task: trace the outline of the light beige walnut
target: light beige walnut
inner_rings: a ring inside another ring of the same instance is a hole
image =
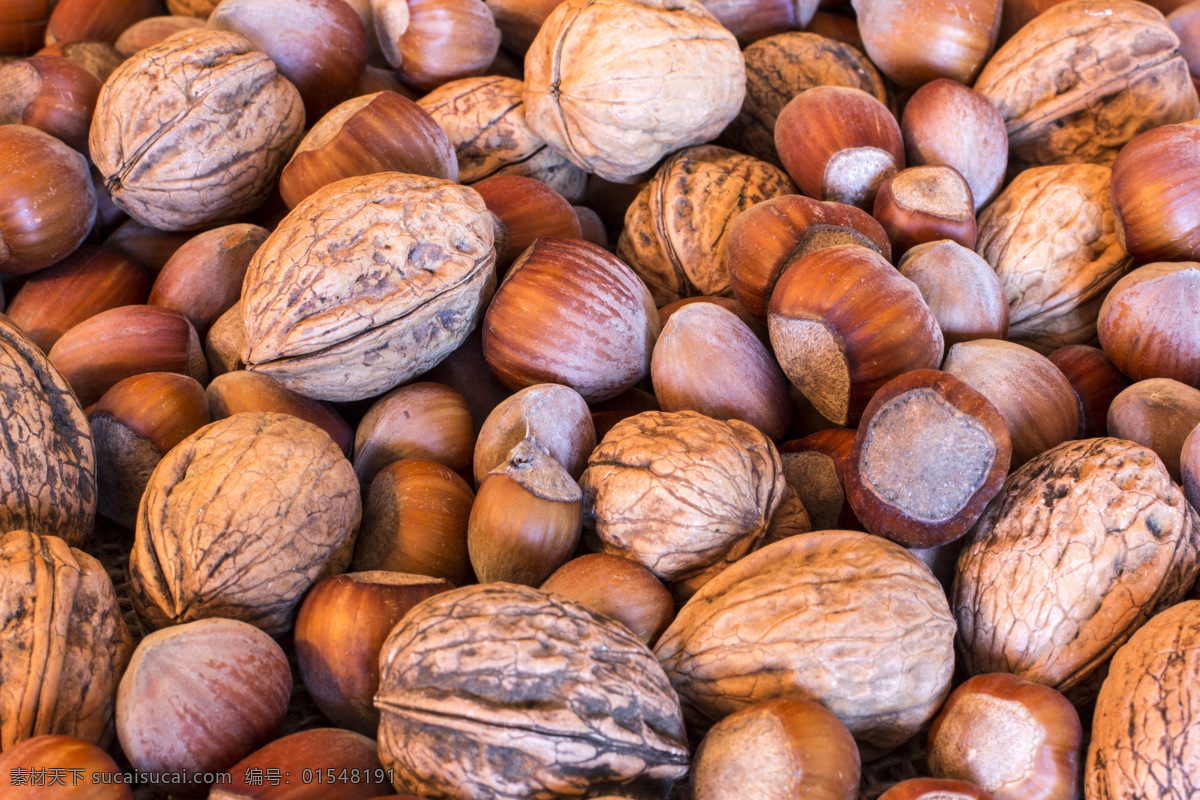
[[[531,130],[526,120],[522,82],[513,78],[494,75],[461,79],[444,84],[417,101],[445,131],[457,155],[461,182],[471,184],[495,175],[514,175],[534,178],[545,183],[571,202],[580,202],[586,188],[587,174],[547,145],[545,141]]]
[[[1021,172],[981,214],[976,249],[994,269],[1005,292],[1010,309],[1009,339],[1046,354],[1068,344],[1095,344],[1098,311],[1110,287],[1126,273],[1132,261],[1118,241],[1110,195],[1112,169],[1096,164],[1072,164],[1031,168]]]
[[[305,198],[284,218],[251,259],[246,273],[241,304],[245,333],[241,357],[248,370],[265,374],[292,390],[315,399],[336,401],[357,400],[376,396],[433,367],[462,343],[481,317],[496,285],[493,219],[478,192],[446,180],[387,172],[344,179],[327,185]]]
[[[103,566],[94,558],[56,537],[16,529],[0,537],[0,613],[4,635],[0,639],[0,750],[6,751],[17,743],[35,736],[49,734],[72,736],[107,747],[113,738],[116,689],[133,650],[132,638],[122,618],[113,586]]]
[[[745,66],[736,40],[698,0],[566,0],[547,17],[526,55],[524,97],[527,121],[531,129],[572,163],[607,180],[625,183],[654,166],[666,153],[714,139],[737,114],[745,94]]]
[[[998,108],[1007,126],[1012,166],[1087,162],[1111,164],[1121,146],[1145,129],[1196,118],[1199,105],[1178,40],[1159,10],[1136,0],[1073,0],[1051,6],[1012,36],[988,61],[973,87]]]
[[[617,252],[646,283],[658,307],[688,296],[732,296],[725,244],[730,221],[742,211],[767,199],[799,192],[786,173],[774,165],[715,145],[704,145],[683,149],[667,159],[627,210]]]
[[[1182,600],[1197,578],[1200,521],[1153,451],[1121,439],[1101,438],[1066,443],[1044,453],[1015,471],[966,537],[951,597],[958,622],[963,666],[971,675],[1004,671],[1052,687],[1079,701],[1091,701],[1110,656],[1158,610]]]
[[[1158,800],[1189,800],[1197,795],[1196,776],[1200,774],[1200,601],[1189,601],[1173,606],[1151,619],[1117,651],[1097,699],[1085,771],[1086,797],[1090,800],[1116,800],[1120,798],[1144,798]]]
[[[349,563],[361,515],[360,488],[352,467],[333,440],[319,427],[284,413],[246,412],[204,426],[171,450],[155,468],[138,512],[134,545],[129,564],[133,605],[141,619],[153,629],[213,616],[243,620],[275,636],[290,630],[296,608],[306,591],[321,578],[341,573]]]
[[[846,531],[818,531],[785,539],[755,552],[721,572],[688,601],[659,640],[655,652],[679,694],[688,723],[702,729],[735,712],[767,700],[788,696],[814,700],[832,711],[853,734],[866,758],[877,756],[907,741],[934,715],[948,693],[953,670],[955,624],[944,593],[928,568],[902,547],[875,535]]]
[[[679,581],[709,570],[714,574],[722,563],[732,563],[750,551],[766,534],[774,514],[784,499],[787,487],[779,454],[770,440],[751,425],[735,420],[723,422],[692,411],[674,412],[645,412],[626,419],[611,428],[593,453],[579,482],[584,492],[585,524],[593,527],[603,551],[638,561],[662,580]]]
[[[296,88],[278,73],[272,60],[237,33],[199,29],[179,34],[134,54],[113,72],[100,91],[89,137],[90,153],[115,204],[143,224],[165,230],[195,229],[237,219],[265,201],[285,163],[301,139],[305,121],[302,101]]]

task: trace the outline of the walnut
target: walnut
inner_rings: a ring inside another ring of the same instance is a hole
[[[998,49],[982,70],[974,88],[998,108],[1007,126],[1012,166],[1089,162],[1111,165],[1120,147],[1141,132],[1154,127],[1195,118],[1200,106],[1176,37],[1159,11],[1136,0],[1074,0],[1052,6],[1018,31]]]
[[[732,33],[720,25],[699,0],[565,0],[547,17],[526,55],[524,97],[527,122],[532,130],[572,163],[609,181],[625,182],[653,167],[667,153],[713,139],[737,114],[745,93],[745,72],[741,52]]]
[[[0,418],[0,493],[0,531],[23,529],[62,537],[71,546],[81,546],[91,537],[97,501],[96,463],[89,423],[69,385],[37,346],[6,318],[0,315],[0,383],[5,397]]]
[[[248,622],[275,636],[290,629],[296,608],[306,590],[321,578],[344,571],[350,560],[361,513],[359,485],[349,461],[329,436],[317,426],[286,414],[251,412],[234,415],[201,428],[170,451],[154,470],[138,511],[134,545],[129,564],[133,605],[140,618],[152,628],[210,617],[225,617]]]
[[[0,617],[5,635],[0,638],[0,750],[6,751],[20,741],[43,734],[72,736],[107,747],[114,734],[115,692],[133,649],[132,638],[122,618],[111,580],[99,561],[55,536],[15,530],[0,537]]]
[[[656,659],[641,641],[621,624],[557,595],[509,583],[470,586],[440,594],[414,607],[385,640],[380,656],[381,676],[375,703],[380,710],[379,753],[385,767],[396,770],[394,785],[399,793],[462,800],[544,800],[619,792],[626,797],[660,798],[687,771],[687,749],[679,702]]]
[[[1196,579],[1200,522],[1154,452],[1121,439],[1102,438],[1068,442],[1041,454],[1010,475],[1003,488],[967,536],[952,593],[964,666],[972,674],[1004,671],[1057,689],[1084,702],[1095,687],[1087,682],[1121,644],[1157,610],[1181,600]]]
[[[301,98],[296,88],[278,73],[273,62],[237,33],[196,29],[173,36],[163,42],[135,53],[113,72],[100,91],[89,137],[90,153],[115,204],[143,224],[165,230],[195,229],[235,220],[265,201],[286,161],[300,141],[305,120]]]
[[[944,594],[929,569],[903,548],[878,536],[850,531],[820,531],[788,538],[763,548],[729,567],[700,590],[681,610],[654,650],[680,696],[687,721],[701,728],[753,704],[781,697],[813,699],[835,713],[855,737],[867,759],[903,744],[931,719],[949,691],[954,664],[953,641],[956,627]]]
[[[585,525],[593,526],[603,551],[635,560],[666,581],[684,580],[722,562],[731,563],[750,552],[765,535],[776,510],[783,501],[787,486],[780,457],[771,441],[752,426],[737,420],[719,421],[692,411],[674,412],[645,412],[625,419],[610,430],[593,453],[579,482],[584,492]]]
[[[658,307],[688,296],[733,296],[725,256],[725,236],[731,219],[743,210],[766,199],[799,192],[786,173],[772,165],[722,147],[703,145],[682,150],[667,159],[627,210],[617,252],[647,284]]]
[[[1113,800],[1117,798],[1144,798],[1148,800],[1187,800],[1196,796],[1196,784],[1200,769],[1200,749],[1196,746],[1200,731],[1200,679],[1200,601],[1188,601],[1164,610],[1139,629],[1115,654],[1097,700],[1085,771],[1086,797],[1090,800]]]
[[[746,95],[740,111],[721,136],[722,143],[782,168],[775,146],[774,129],[778,114],[791,99],[804,90],[818,86],[844,86],[863,90],[886,104],[888,97],[882,78],[870,61],[856,48],[814,33],[796,31],[779,34],[758,41],[744,49],[746,76]]]
[[[980,216],[976,248],[996,272],[1005,291],[1011,312],[1008,338],[1046,354],[1065,345],[1095,343],[1098,312],[1109,288],[1126,272],[1132,261],[1118,242],[1110,192],[1112,170],[1092,163],[1030,168],[1020,173]]]
[[[242,354],[247,370],[264,373],[294,391],[319,400],[357,400],[376,396],[433,367],[461,344],[482,315],[495,287],[495,255],[492,217],[476,191],[441,179],[395,173],[379,173],[332,182],[301,201],[255,253],[247,269],[241,302],[245,333]]]
[[[572,202],[580,202],[587,184],[587,173],[550,148],[527,124],[522,96],[524,84],[516,79],[498,76],[459,79],[443,85],[417,101],[444,130],[457,154],[461,182],[471,184],[495,175],[516,175],[534,178],[545,183]]]

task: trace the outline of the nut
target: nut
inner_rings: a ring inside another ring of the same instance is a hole
[[[419,382],[396,388],[373,403],[357,427],[355,434],[354,455],[355,472],[364,487],[370,485],[376,474],[387,465],[405,458],[424,458],[446,465],[469,481],[472,474],[472,458],[476,440],[474,422],[465,398],[453,389],[435,383]]]
[[[705,6],[722,25],[736,35],[740,44],[747,45],[774,34],[807,27],[820,4],[818,0],[725,0],[707,0]]]
[[[350,560],[361,513],[358,486],[349,463],[324,431],[291,415],[247,412],[205,426],[172,449],[154,471],[138,511],[136,535],[129,566],[134,609],[152,629],[213,616],[243,619],[276,636],[289,630],[303,593],[320,578],[343,571]]]
[[[1162,126],[1138,135],[1120,150],[1113,164],[1111,196],[1119,244],[1135,258],[1143,262],[1164,261],[1194,261],[1200,258],[1200,198],[1192,195],[1193,187],[1177,178],[1200,165],[1200,128],[1190,124]]]
[[[1136,382],[1116,395],[1109,408],[1107,418],[1109,435],[1137,443],[1154,451],[1159,457],[1175,482],[1181,482],[1181,456],[1184,440],[1200,422],[1200,390],[1170,379],[1159,378]]]
[[[15,746],[6,748],[0,759],[0,788],[21,787],[21,770],[45,770],[46,775],[80,769],[78,784],[72,785],[63,782],[58,788],[46,787],[39,789],[40,800],[68,800],[83,787],[91,800],[134,800],[132,789],[127,785],[107,782],[109,776],[120,771],[112,756],[95,745],[77,738],[55,735],[41,735],[26,740]],[[31,792],[30,786],[26,786],[24,791]]]
[[[159,43],[174,34],[204,27],[204,21],[196,17],[168,15],[148,17],[137,22],[124,29],[114,42],[114,46],[121,55],[128,57],[141,50]]]
[[[897,263],[899,273],[916,284],[942,331],[946,347],[975,339],[1006,339],[1009,330],[1010,310],[1004,288],[992,267],[978,254],[955,242],[944,240],[917,245],[907,251]]]
[[[176,250],[191,239],[194,234],[189,232],[167,231],[159,230],[132,219],[126,219],[105,239],[102,246],[127,257],[142,265],[153,278],[158,274]]]
[[[269,375],[290,389],[320,400],[360,400],[377,395],[431,368],[460,344],[477,322],[493,290],[495,277],[492,219],[476,191],[443,180],[392,172],[338,180],[307,197],[282,221],[250,261],[243,290],[242,311],[246,332],[242,355],[247,369]]]
[[[42,734],[58,734],[78,738],[105,748],[111,743],[114,727],[114,694],[133,647],[110,579],[99,561],[54,536],[13,529],[0,537],[0,615],[5,621],[5,635],[0,642],[0,708],[4,712],[0,724],[0,746],[6,754],[20,742]]]
[[[879,800],[994,800],[992,796],[974,784],[964,781],[928,778],[914,778],[895,784],[880,796]],[[1009,4],[1005,3],[1005,9]]]
[[[744,63],[734,35],[721,26],[698,0],[681,0],[668,4],[660,0],[569,0],[559,5],[544,22],[526,57],[524,101],[529,128],[572,163],[603,178],[623,182],[651,168],[668,153],[713,139],[737,114],[745,93]]]
[[[399,63],[392,63],[402,81],[418,89],[427,91],[450,81],[486,72],[498,53],[502,36],[492,13],[482,0],[408,0],[408,25],[391,47],[400,54]],[[389,29],[387,36],[380,32],[381,43],[394,36]],[[384,44],[384,53],[389,53],[389,45]]]
[[[570,560],[557,569],[541,586],[541,590],[568,598],[623,624],[651,648],[676,614],[674,602],[666,587],[646,568],[626,558],[605,553],[590,553]]]
[[[1107,415],[1113,399],[1131,383],[1119,372],[1101,349],[1085,345],[1070,345],[1052,352],[1048,357],[1063,373],[1071,385],[1079,402],[1079,424],[1075,438],[1083,439],[1107,436]]]
[[[213,786],[207,800],[316,800],[328,796],[328,783],[334,782],[346,784],[337,794],[343,800],[364,800],[378,796],[377,779],[385,774],[378,756],[376,740],[362,734],[336,728],[310,728],[276,739],[250,754],[229,769],[232,780]],[[289,778],[277,785],[273,779],[259,779],[258,775],[277,769],[284,775],[301,775],[300,786],[290,785]],[[309,782],[302,781],[305,775],[311,777]],[[346,775],[347,781],[338,780]]]
[[[488,209],[500,219],[509,237],[507,248],[498,265],[501,275],[538,237],[582,238],[579,219],[570,203],[550,186],[536,179],[515,175],[493,175],[473,185],[483,199]]]
[[[1004,671],[1057,689],[1075,701],[1086,702],[1095,696],[1095,680],[1114,651],[1158,609],[1180,601],[1193,584],[1197,573],[1197,517],[1152,451],[1129,442],[1109,438],[1064,443],[1015,470],[965,541],[953,590],[953,604],[958,621],[961,664],[971,674]],[[1053,620],[1049,624],[1029,626],[1029,619]]]
[[[135,54],[117,68],[101,90],[89,138],[90,153],[115,203],[139,222],[167,230],[194,229],[237,218],[262,204],[281,168],[300,139],[305,116],[296,88],[276,72],[274,63],[238,33],[202,30],[187,32]]]
[[[901,170],[883,181],[876,195],[872,213],[882,224],[892,243],[895,254],[900,257],[915,245],[943,240],[951,240],[968,248],[974,247],[976,238],[976,222],[972,194],[966,179],[950,166],[916,166]]]
[[[588,406],[581,396],[571,388],[555,384],[537,384],[520,391],[498,404],[484,422],[474,447],[473,466],[476,485],[481,485],[485,476],[496,467],[504,464],[512,450],[525,438],[532,438],[542,445],[573,479],[577,479],[586,466],[587,459],[596,446],[597,438]]]
[[[590,405],[592,419],[598,440],[602,439],[619,422],[646,411],[661,411],[656,397],[652,393],[633,388],[609,400]]]
[[[1195,309],[1200,307],[1200,264],[1193,262],[1168,263],[1160,262],[1137,268],[1117,282],[1106,297],[1100,309],[1097,326],[1099,338],[1104,351],[1121,372],[1137,381],[1157,377],[1174,379],[1200,389],[1200,329],[1195,324]]]
[[[0,54],[20,54],[35,49],[42,44],[51,6],[50,0],[15,0],[5,6],[5,15],[0,21]]]
[[[0,67],[0,124],[20,124],[36,128],[56,137],[74,149],[86,154],[88,131],[102,82],[87,70],[60,56],[32,56]]]
[[[375,701],[382,714],[378,747],[384,767],[395,770],[396,790],[428,796],[466,796],[512,800],[612,791],[658,797],[687,772],[687,750],[679,702],[653,654],[624,626],[562,597],[515,585],[486,583],[436,595],[413,609],[390,634],[382,649],[380,688]]]
[[[780,446],[780,455],[789,488],[793,489],[809,515],[815,530],[845,529],[863,530],[845,498],[845,478],[856,434],[854,430],[835,427],[813,433],[800,439],[789,441]]]
[[[866,52],[881,71],[903,87],[917,87],[939,78],[950,78],[962,84],[971,84],[990,55],[998,37],[1003,3],[999,0],[960,0],[915,7],[902,0],[852,0]]]
[[[36,55],[56,55],[64,57],[83,67],[93,74],[103,83],[126,58],[111,44],[99,41],[59,42],[46,46],[37,51]]]
[[[1194,508],[1200,508],[1200,436],[1197,432],[1200,426],[1196,426],[1186,438],[1182,449],[1181,458],[1182,487],[1188,500]]]
[[[111,43],[115,41],[120,32],[139,20],[159,13],[161,7],[156,0],[56,0],[50,15],[45,36],[45,43],[49,45],[62,42],[99,41]]]
[[[353,442],[353,431],[340,414],[328,404],[313,400],[286,389],[267,376],[240,370],[220,375],[205,388],[207,406],[211,409],[213,421],[223,419],[239,413],[254,411],[286,413],[312,423],[323,429],[348,458],[350,454]]]

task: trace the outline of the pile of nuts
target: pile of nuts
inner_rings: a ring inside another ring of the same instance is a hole
[[[653,799],[1077,800],[1196,798],[1200,758],[1200,189],[1200,0],[6,0],[0,22],[0,460],[0,784],[3,797],[478,800]],[[873,765],[900,752],[914,780],[881,781]],[[317,717],[296,725],[298,696],[315,705]]]

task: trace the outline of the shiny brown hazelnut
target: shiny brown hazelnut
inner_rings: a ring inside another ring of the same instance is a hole
[[[280,175],[279,190],[289,209],[323,186],[346,177],[389,171],[409,173],[457,181],[459,176],[457,158],[445,133],[423,108],[392,90],[356,97],[339,104],[318,120],[300,143]]]
[[[887,261],[891,261],[891,245],[882,226],[862,209],[836,202],[824,202],[797,195],[788,195],[762,202],[742,212],[731,222],[727,240],[727,261],[733,295],[749,313],[761,319],[766,319],[768,302],[779,278],[790,265],[804,256],[822,248],[843,244],[856,244],[878,251]]]
[[[0,124],[20,124],[39,129],[61,140],[77,151],[87,154],[87,138],[101,83],[91,72],[61,56],[34,56],[0,66]]]
[[[668,321],[678,310],[695,303],[709,303],[714,304],[734,314],[769,348],[769,335],[764,320],[751,315],[742,304],[732,297],[720,296],[695,296],[681,298],[658,308],[660,325],[664,327]]]
[[[659,332],[657,311],[645,284],[619,259],[593,244],[579,239],[541,238],[519,257],[497,290],[482,322],[484,358],[495,375],[514,390],[544,382],[562,383],[575,389],[589,402],[611,398],[639,382],[649,371],[652,349]]]
[[[992,200],[1003,185],[1008,161],[1008,135],[1004,120],[996,109],[985,96],[956,81],[940,78],[920,87],[906,103],[900,122],[907,162],[909,166],[942,165],[953,167],[965,178],[970,186],[976,213]]]
[[[917,166],[900,170],[882,183],[875,198],[873,215],[883,226],[893,244],[893,252],[898,258],[916,245],[944,240],[951,240],[967,248],[973,248],[976,240],[976,221],[971,190],[963,177],[950,166]]]
[[[45,35],[45,44],[89,41],[114,42],[122,31],[139,20],[161,13],[160,0],[57,0],[50,15]]]
[[[399,64],[393,64],[402,81],[415,88],[427,91],[447,82],[465,77],[484,74],[497,55],[501,40],[501,33],[490,9],[482,0],[408,0],[408,25],[396,41],[392,28],[387,33],[400,57]],[[382,44],[386,56],[389,51],[389,44]],[[385,33],[377,27],[382,43]]]
[[[776,149],[786,170],[804,194],[814,199],[840,202],[866,209],[871,207],[880,184],[892,174],[905,167],[904,145],[899,125],[887,107],[873,96],[859,89],[836,86],[818,86],[800,93],[780,111],[775,128]]]
[[[771,35],[803,28],[810,22],[819,5],[819,0],[790,0],[786,2],[779,0],[709,0],[705,5],[721,24],[732,32],[743,47]]]
[[[881,795],[879,800],[995,800],[992,796],[978,786],[967,781],[927,778],[914,778],[896,783]]]
[[[88,415],[97,459],[97,510],[106,517],[131,530],[134,526],[137,509],[151,474],[164,455],[182,440],[211,421],[208,402],[202,386],[193,378],[175,373],[150,372],[123,379],[107,390],[89,410]]]
[[[1171,378],[1200,389],[1200,327],[1196,323],[1196,309],[1200,308],[1200,263],[1188,262],[1168,263],[1160,262],[1140,267],[1119,280],[1110,291],[1100,309],[1097,330],[1104,351],[1120,371],[1137,381],[1155,377]]]
[[[1200,168],[1200,127],[1188,123],[1162,126],[1139,134],[1121,148],[1113,165],[1111,196],[1118,240],[1123,248],[1135,258],[1145,262],[1162,261],[1200,261],[1200,191],[1191,180],[1181,180],[1181,175],[1189,175]]]
[[[534,437],[575,480],[582,473],[597,440],[589,409],[583,398],[571,388],[557,384],[537,384],[520,391],[498,404],[481,426],[473,457],[473,468],[476,485],[481,485],[485,476],[506,460],[514,447],[527,437]]]
[[[623,557],[605,553],[591,553],[574,558],[559,567],[540,587],[543,591],[556,593],[621,622],[651,648],[675,616],[675,607],[670,591],[644,566]]]
[[[387,775],[379,759],[377,741],[371,736],[339,728],[308,728],[277,739],[247,756],[229,769],[230,779],[213,786],[207,800],[326,800],[331,795],[331,784],[337,786],[336,797],[340,800],[370,800],[380,791],[379,784],[387,784]],[[279,771],[282,780],[266,779],[275,770]]]
[[[351,97],[357,97],[372,94],[383,91],[390,91],[415,101],[419,99],[420,93],[404,85],[392,69],[378,66],[368,63],[351,93]]]
[[[1008,472],[1012,448],[1004,417],[984,395],[948,373],[930,369],[910,371],[882,385],[868,404],[858,428],[846,472],[846,496],[855,514],[868,531],[909,547],[928,548],[949,543],[966,533],[1001,487]]]
[[[145,305],[116,307],[90,317],[66,331],[48,353],[49,359],[67,380],[85,407],[95,402],[110,388],[124,378],[148,372],[175,372],[192,377],[203,385],[208,381],[207,362],[195,330],[185,316],[172,310]]]
[[[303,100],[306,119],[313,124],[349,96],[367,62],[367,40],[363,26],[354,10],[343,0],[223,0],[207,19],[206,27],[211,30],[233,31],[247,38],[256,50],[266,53],[275,63],[280,73],[298,89]]]
[[[1200,424],[1185,439],[1181,454],[1181,465],[1182,485],[1189,503],[1195,508],[1200,508]]]
[[[974,339],[1006,339],[1009,326],[1010,310],[1003,286],[991,266],[978,254],[956,242],[944,240],[918,245],[907,251],[897,263],[897,268],[902,275],[916,284],[942,330],[947,347]]]
[[[917,87],[938,78],[949,78],[964,84],[972,83],[991,54],[1000,32],[1002,0],[964,0],[914,5],[904,0],[852,0],[866,52],[882,72],[903,87]]]
[[[1115,396],[1109,408],[1107,416],[1107,429],[1110,436],[1133,441],[1155,452],[1163,462],[1175,483],[1181,482],[1181,458],[1184,440],[1200,422],[1200,390],[1171,379],[1157,378],[1135,382]]]
[[[473,452],[476,439],[475,425],[464,396],[449,387],[427,382],[419,382],[399,387],[387,393],[373,404],[356,429],[353,460],[356,473],[363,486],[369,486],[377,473],[386,465],[404,458],[424,458],[444,464],[466,478],[471,478]]]
[[[244,369],[245,364],[241,360],[240,355],[245,335],[239,302],[235,304],[215,321],[205,338],[204,348],[211,378],[229,372]]]
[[[1168,25],[1180,40],[1179,51],[1186,62],[1194,86],[1200,85],[1200,12],[1200,6],[1193,0],[1189,0],[1171,11],[1167,16]]]
[[[382,570],[423,575],[447,580],[456,585],[463,585],[471,575],[467,544],[467,525],[475,494],[461,477],[444,465],[423,459],[407,458],[388,465],[375,476],[365,497],[362,522],[350,568],[360,571]]]
[[[0,173],[0,272],[12,274],[28,273],[50,265],[67,256],[83,242],[95,219],[97,203],[87,162],[83,155],[49,134],[25,125],[0,124],[0,162],[6,166]]]
[[[602,439],[615,425],[625,419],[647,411],[658,411],[662,408],[653,394],[634,387],[611,399],[597,403],[590,404],[591,414],[598,441]]]
[[[152,277],[156,277],[178,248],[195,236],[195,232],[177,231],[162,231],[148,226],[136,220],[128,219],[113,231],[103,242],[103,247],[128,257],[142,265]]]
[[[467,543],[472,568],[481,583],[501,581],[537,587],[568,560],[577,547],[582,527],[583,496],[579,485],[536,439],[527,438],[514,447],[505,461],[487,474],[481,482],[469,518]]]
[[[1108,436],[1107,419],[1109,409],[1114,398],[1130,385],[1130,381],[1119,372],[1101,349],[1087,345],[1068,345],[1052,352],[1047,357],[1062,371],[1071,385],[1079,402],[1079,425],[1075,438],[1083,439]]]
[[[1050,7],[1066,1],[1067,0],[1006,0],[1003,3],[1000,42],[1006,41],[1022,27]]]
[[[605,249],[609,249],[609,237],[603,221],[597,212],[590,207],[573,205],[580,228],[580,237]]]
[[[13,296],[5,312],[46,354],[67,330],[100,312],[121,306],[145,303],[150,291],[151,279],[142,267],[125,256],[90,244],[83,244],[63,260],[30,276]]]
[[[982,393],[994,404],[1006,421],[1012,442],[1012,468],[1016,468],[1043,452],[1074,437],[1078,426],[1078,405],[1071,385],[1061,371],[1045,357],[1028,348],[1007,341],[980,339],[957,344],[950,348],[942,368]]]
[[[5,750],[0,757],[0,790],[14,797],[24,796],[27,800],[68,800],[85,795],[89,800],[135,800],[130,785],[115,782],[113,778],[121,770],[111,756],[95,744],[73,737],[58,735],[40,735],[25,740]],[[43,776],[65,776],[60,783],[56,777],[46,777],[38,784],[32,783],[32,775],[40,772]]]
[[[792,414],[786,379],[771,354],[745,323],[730,311],[711,303],[694,303],[677,310],[665,324],[653,351],[651,373],[655,394],[663,411],[693,410],[720,420],[737,419],[752,425],[777,442],[789,428]]]
[[[249,224],[232,224],[195,235],[175,250],[159,272],[149,293],[148,304],[173,309],[187,316],[201,338],[205,337],[212,324],[240,299],[244,276],[250,259],[269,234],[265,228]]]
[[[22,54],[38,48],[44,41],[45,29],[52,6],[51,0],[9,0],[0,11],[0,54]]]
[[[854,429],[835,427],[810,434],[802,438],[783,443],[779,448],[785,476],[789,486],[794,490],[807,512],[815,530],[863,530],[846,498],[845,480],[856,434]]]
[[[498,275],[502,276],[509,266],[539,237],[548,236],[579,239],[582,234],[579,219],[570,203],[551,187],[539,180],[517,175],[495,175],[471,185],[483,198],[489,210],[498,217],[507,230],[509,239],[506,254],[497,261]]]
[[[812,252],[789,267],[777,284],[768,309],[768,325],[775,354],[785,374],[827,419],[839,425],[856,424],[872,395],[883,384],[906,371],[936,367],[943,355],[943,337],[934,317],[915,284],[902,276],[875,251],[855,245],[841,245]]]
[[[973,676],[953,691],[933,722],[928,737],[928,766],[935,777],[968,781],[982,787],[997,800],[1073,800],[1078,797],[1082,731],[1079,715],[1070,701],[1055,689],[1006,673],[993,673]]]
[[[741,800],[748,797],[802,797],[814,800],[852,800],[858,796],[861,771],[859,748],[846,725],[830,710],[814,700],[781,697],[744,708],[722,719],[708,731],[697,749],[691,780],[696,800]]]
[[[851,45],[861,52],[866,52],[856,20],[841,13],[837,13],[824,9],[846,4],[840,0],[835,0],[828,2],[823,1],[820,7],[804,30],[838,42]]]
[[[204,20],[190,16],[167,15],[148,17],[138,21],[120,33],[113,45],[121,55],[128,57],[141,50],[159,43],[168,37],[180,32],[204,27]]]
[[[310,695],[320,711],[338,726],[369,735],[378,731],[379,713],[372,702],[379,683],[379,655],[383,642],[394,626],[414,605],[435,594],[453,588],[451,583],[443,579],[397,572],[372,571],[348,573],[323,579],[310,589],[298,610],[293,637],[300,675]],[[280,764],[265,763],[261,766],[276,766]],[[315,766],[301,763],[300,768]]]
[[[125,59],[112,44],[102,41],[77,41],[75,42],[61,42],[45,46],[38,50],[34,55],[55,55],[64,57],[83,67],[93,74],[103,83]]]
[[[327,403],[309,398],[287,389],[272,378],[265,375],[239,370],[222,374],[213,379],[204,390],[213,421],[239,413],[257,411],[286,413],[312,423],[323,429],[349,458],[353,443],[353,431],[343,418]]]

